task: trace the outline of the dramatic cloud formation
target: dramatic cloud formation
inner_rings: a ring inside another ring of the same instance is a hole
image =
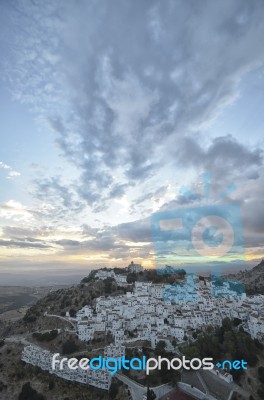
[[[259,191],[263,178],[263,143],[251,132],[248,141],[242,135],[230,131],[228,114],[243,96],[241,85],[254,75],[263,83],[264,53],[263,48],[264,26],[264,5],[262,0],[190,1],[175,0],[167,1],[118,0],[114,2],[80,0],[35,2],[31,0],[17,1],[5,2],[0,20],[2,28],[2,76],[14,99],[32,114],[49,141],[52,132],[52,141],[56,143],[55,153],[69,168],[59,170],[50,156],[50,168],[38,175],[27,175],[32,205],[24,207],[24,200],[18,200],[19,206],[3,198],[0,214],[13,222],[27,221],[28,226],[6,226],[2,231],[0,246],[37,247],[38,241],[29,242],[27,229],[36,232],[36,240],[44,232],[40,246],[53,248],[64,254],[92,254],[107,253],[110,259],[119,260],[129,253],[139,257],[152,255],[151,232],[149,217],[155,211],[187,206],[193,199],[180,193],[180,186],[194,185],[195,200],[202,199],[201,176],[203,171],[210,171],[215,182],[213,190],[220,193],[228,183],[237,183],[238,191],[230,200],[239,199],[245,208],[246,233],[250,233],[250,246],[261,246],[257,232],[261,231],[262,195]],[[0,165],[12,177],[20,175],[3,161]],[[26,229],[19,240],[10,236],[13,229]],[[213,130],[224,113],[223,132]],[[241,107],[240,116],[249,105],[245,102]],[[56,239],[54,231],[60,232]]]
[[[255,179],[259,176],[258,173],[259,169],[263,166],[263,150],[258,148],[256,149],[251,149],[247,146],[239,142],[234,138],[229,135],[227,136],[214,138],[208,147],[206,145],[202,145],[193,138],[187,137],[180,141],[180,153],[175,152],[176,163],[180,165],[182,168],[191,167],[200,168],[200,170],[209,171],[215,174],[215,179],[221,178],[225,181],[225,175],[229,180],[232,178],[236,178],[243,173],[243,179]]]

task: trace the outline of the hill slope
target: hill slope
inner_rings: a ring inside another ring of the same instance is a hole
[[[242,271],[236,274],[233,274],[227,275],[228,278],[233,280],[237,280],[241,282],[245,285],[246,292],[248,295],[259,294],[264,294],[264,260],[262,260],[259,264],[250,270]]]

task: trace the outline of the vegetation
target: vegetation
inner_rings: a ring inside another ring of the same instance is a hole
[[[26,322],[27,323],[31,323],[35,322],[37,318],[36,317],[36,316],[31,314],[30,311],[32,309],[28,310],[23,319],[25,323]]]
[[[156,355],[160,355],[163,356],[166,352],[166,345],[165,341],[161,340],[158,342],[157,342],[155,350]]]
[[[41,394],[31,387],[30,382],[28,382],[23,385],[20,395],[19,393],[19,395],[18,400],[45,400],[46,398]]]
[[[79,350],[79,348],[77,344],[76,344],[74,340],[70,339],[65,342],[64,342],[62,346],[62,350],[63,354],[70,354],[75,352]]]
[[[148,387],[147,392],[147,400],[154,400],[156,399],[156,395],[153,390]]]
[[[52,380],[50,380],[49,383],[49,390],[53,390],[55,386],[55,382]]]
[[[133,272],[134,273],[129,273],[127,276],[127,282],[130,284],[134,283],[137,279],[137,274]]]
[[[118,391],[119,386],[118,383],[113,381],[110,387],[109,392],[109,398],[111,399],[115,399],[117,397]]]
[[[248,364],[250,366],[255,366],[258,360],[256,354],[258,354],[258,342],[252,340],[248,334],[241,329],[238,330],[235,326],[234,322],[227,318],[223,320],[222,326],[214,331],[210,332],[207,331],[198,335],[196,342],[182,347],[181,350],[185,355],[191,358],[198,357],[198,358],[209,357],[213,357],[214,360],[218,361],[222,361],[226,359],[233,361],[237,359],[240,360],[244,359]],[[238,379],[243,372],[243,370],[233,370],[230,371],[235,379]]]
[[[50,332],[40,333],[37,332],[32,334],[33,338],[39,341],[44,341],[48,342],[54,340],[58,335],[58,331],[56,330],[51,330]]]
[[[259,380],[263,385],[264,383],[264,367],[262,366],[261,365],[258,369],[258,376]]]
[[[173,386],[176,387],[180,378],[180,372],[172,369],[168,369],[168,364],[165,360],[161,364],[161,369],[156,369],[152,371],[147,376],[143,370],[135,374],[135,370],[131,375],[131,371],[123,370],[123,373],[128,376],[145,386],[157,386],[162,384],[169,383]],[[140,352],[136,349],[126,349],[126,359],[137,358],[141,358],[143,354],[148,358],[156,358],[159,356],[166,358],[169,360],[175,358],[175,354],[168,352],[166,352],[165,347],[166,347],[165,342],[161,340],[158,342],[154,351],[150,348],[142,346],[142,351]]]
[[[75,317],[76,313],[76,310],[73,308],[72,307],[69,311],[70,318],[71,316],[72,318]]]
[[[105,279],[104,278],[103,284],[104,282],[104,290],[106,295],[110,295],[115,289],[116,288],[116,284],[115,279],[109,277]]]

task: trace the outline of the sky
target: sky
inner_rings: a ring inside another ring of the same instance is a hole
[[[264,180],[263,160],[264,98],[264,4],[262,0],[224,0],[220,2],[189,0],[156,0],[72,1],[2,0],[0,18],[0,139],[0,276],[35,276],[72,274],[104,266],[126,266],[132,259],[148,268],[165,264],[186,266],[201,270],[221,265],[232,268],[256,264],[263,256],[264,209],[263,204]],[[184,226],[160,230],[159,220],[181,219]],[[215,250],[228,240],[232,242],[222,255]],[[212,215],[219,216],[212,223]],[[213,248],[209,255],[204,251]]]

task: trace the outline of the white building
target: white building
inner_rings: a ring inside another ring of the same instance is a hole
[[[79,340],[84,341],[89,341],[93,339],[94,338],[95,328],[93,325],[88,323],[88,321],[82,321],[78,323],[77,328],[77,332]]]
[[[92,317],[93,313],[93,309],[89,306],[85,305],[82,309],[77,312],[76,317],[77,321],[80,321],[86,317]]]
[[[111,383],[111,376],[109,372],[105,370],[95,370],[89,369],[87,372],[87,381],[89,385],[106,390],[109,390]]]
[[[129,271],[134,273],[138,273],[142,271],[143,271],[143,267],[139,264],[136,264],[132,261],[129,265],[128,267]]]
[[[125,346],[121,345],[122,344],[118,345],[110,344],[110,345],[105,347],[104,352],[104,357],[107,358],[120,358],[125,355]]]
[[[115,274],[113,270],[101,269],[95,274],[95,278],[97,278],[103,280],[109,278],[114,278],[115,276]]]
[[[125,275],[117,274],[116,273],[114,278],[117,283],[117,284],[122,285],[127,285],[127,276]]]
[[[44,350],[37,346],[29,345],[24,348],[21,356],[21,360],[32,365],[40,367],[41,369],[49,371],[49,373],[53,374],[63,379],[77,382],[97,387],[105,390],[109,390],[111,383],[111,377],[110,373],[106,370],[93,370],[91,369],[85,370],[81,368],[74,369],[70,369],[67,363],[63,362],[63,367],[64,368],[60,369],[60,362],[63,357],[57,357],[58,362],[54,365],[55,369],[52,369],[52,360],[53,354],[47,350]]]

